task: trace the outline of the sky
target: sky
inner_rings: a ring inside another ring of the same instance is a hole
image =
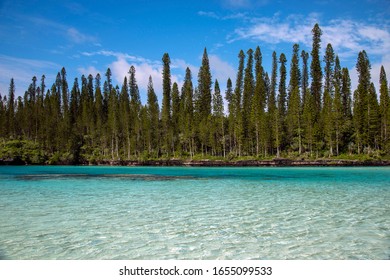
[[[70,89],[75,78],[101,73],[102,80],[108,67],[112,70],[114,84],[120,87],[132,64],[136,69],[136,75],[142,102],[146,102],[147,80],[152,77],[155,90],[161,104],[162,94],[162,55],[168,53],[171,60],[172,81],[182,84],[186,68],[190,67],[195,85],[204,48],[207,49],[213,80],[218,79],[221,89],[225,89],[227,80],[230,76],[234,85],[238,64],[238,53],[259,46],[263,56],[263,65],[266,71],[271,72],[272,52],[276,50],[278,57],[283,51],[288,59],[286,66],[290,65],[293,44],[298,43],[302,51],[311,52],[312,37],[311,30],[316,22],[323,31],[321,49],[322,58],[327,44],[331,43],[341,62],[341,67],[349,67],[354,91],[357,82],[356,61],[359,51],[366,50],[372,66],[372,81],[378,86],[380,66],[384,66],[390,76],[390,0],[307,0],[295,1],[273,0],[207,0],[185,1],[181,0],[165,1],[134,0],[128,1],[73,1],[31,0],[27,1],[13,0],[0,0],[0,95],[8,95],[10,79],[14,77],[17,95],[22,96],[35,75],[39,80],[45,74],[47,88],[51,87],[58,72],[65,66]]]

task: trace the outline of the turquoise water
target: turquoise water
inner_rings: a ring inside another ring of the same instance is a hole
[[[177,167],[81,167],[23,166],[19,167],[0,167],[0,259],[390,259],[390,168],[199,168]]]

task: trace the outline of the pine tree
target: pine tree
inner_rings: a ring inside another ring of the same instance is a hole
[[[73,86],[70,94],[69,113],[70,123],[72,128],[71,129],[73,130],[75,126],[79,125],[78,124],[79,115],[80,111],[80,91],[78,83],[78,78],[75,78]]]
[[[119,98],[119,112],[120,116],[119,120],[120,124],[120,134],[123,135],[124,140],[126,143],[123,148],[124,148],[124,155],[128,158],[126,159],[130,159],[131,155],[131,141],[130,132],[131,134],[130,127],[130,105],[129,90],[127,78],[125,75],[121,90]]]
[[[12,138],[16,137],[15,132],[15,87],[14,80],[12,77],[10,81],[9,92],[7,102],[6,121],[6,128],[8,132],[7,134]]]
[[[187,66],[186,73],[182,89],[181,99],[182,107],[182,114],[183,120],[179,123],[181,123],[181,130],[183,134],[183,142],[184,150],[190,153],[190,157],[193,158],[194,148],[194,129],[195,131],[194,124],[194,91],[193,87],[191,70]]]
[[[381,128],[381,145],[382,149],[388,150],[390,147],[389,137],[390,131],[390,98],[389,94],[388,83],[385,70],[383,66],[381,66],[380,75],[380,106]]]
[[[273,154],[274,149],[277,148],[277,143],[279,143],[278,125],[279,121],[277,108],[276,103],[276,98],[277,76],[277,56],[275,50],[272,55],[272,67],[271,82],[270,86],[268,102],[267,106],[268,110],[268,127],[270,128],[269,139],[269,146],[271,150],[271,154]]]
[[[362,149],[369,146],[369,94],[371,82],[371,76],[370,72],[371,66],[367,55],[365,51],[360,51],[357,62],[356,67],[358,74],[358,87],[354,93],[354,107],[353,105],[354,112],[354,116],[355,138],[358,149],[359,154],[362,150]]]
[[[333,110],[332,105],[333,107],[334,85],[334,63],[335,57],[333,49],[331,44],[328,44],[326,50],[324,59],[325,65],[325,81],[324,90],[323,107],[322,114],[323,128],[325,139],[326,144],[329,150],[329,156],[333,156],[334,121],[333,114]]]
[[[209,61],[206,48],[205,48],[203,54],[201,68],[200,66],[198,77],[198,88],[201,100],[201,113],[202,119],[204,119],[208,118],[211,114],[211,90],[212,82]]]
[[[251,122],[254,128],[256,145],[256,154],[258,158],[260,155],[260,151],[263,150],[265,155],[267,147],[266,140],[267,139],[266,132],[268,129],[266,126],[265,110],[266,100],[266,92],[265,83],[263,79],[263,68],[259,66],[259,71],[257,75],[256,82],[253,99],[251,103]]]
[[[174,152],[179,150],[179,134],[180,130],[179,126],[180,118],[180,95],[178,87],[178,84],[175,82],[172,87],[172,123],[171,121],[172,129],[172,136],[173,134],[172,143],[172,149]]]
[[[81,132],[82,130],[82,135],[84,136],[88,136],[89,132],[89,117],[90,115],[88,111],[89,105],[90,105],[88,101],[89,101],[88,84],[86,77],[82,74],[81,81],[81,85],[80,106],[80,116],[79,123]]]
[[[308,84],[309,76],[309,71],[308,62],[309,54],[303,50],[301,53],[302,63],[302,85],[301,89],[302,93],[302,118],[303,140],[303,145],[306,151],[310,151],[310,155],[312,155],[314,138],[314,106],[313,99],[311,93],[309,89],[309,82]]]
[[[119,157],[118,136],[119,130],[118,97],[119,92],[119,88],[113,88],[112,86],[108,99],[108,120],[107,118],[108,126],[108,134],[110,138],[111,157],[112,159],[113,160]]]
[[[95,135],[93,136],[98,152],[98,156],[103,156],[104,152],[104,148],[105,148],[103,144],[105,141],[101,139],[105,137],[104,132],[104,124],[105,120],[103,104],[103,96],[101,90],[101,84],[100,82],[101,78],[99,73],[98,73],[95,78],[95,100],[94,104],[95,124],[96,129],[95,131]]]
[[[343,116],[342,99],[341,95],[342,81],[342,75],[340,63],[338,56],[336,56],[335,60],[334,75],[333,79],[334,91],[334,95],[332,107],[333,109],[332,115],[334,130],[335,141],[336,155],[339,155],[340,151],[340,145],[342,140],[343,132],[342,128],[344,120]]]
[[[255,78],[257,79],[258,76],[260,72],[261,71],[263,75],[265,74],[264,71],[262,64],[262,54],[259,46],[257,46],[254,54],[255,66]],[[264,79],[264,77],[261,78]]]
[[[141,137],[141,122],[140,117],[141,103],[139,90],[135,76],[136,72],[135,67],[131,66],[129,70],[129,85],[130,101],[129,116],[131,124],[131,139],[132,145],[131,145],[134,149],[134,154],[136,158],[140,153],[141,145],[142,145],[140,137]]]
[[[287,95],[286,90],[286,77],[287,73],[285,63],[286,65],[287,60],[284,54],[282,53],[279,58],[280,68],[280,74],[279,91],[277,105],[278,103],[277,110],[277,135],[276,139],[277,153],[277,157],[280,157],[281,153],[285,146],[286,138],[285,131],[286,133],[286,99]]]
[[[94,79],[92,75],[90,74],[89,73],[87,80],[88,78],[87,86],[88,96],[87,107],[88,117],[89,115],[88,122],[88,127],[89,135],[92,137],[95,127],[94,126],[94,87],[93,82],[94,84]]]
[[[7,111],[5,103],[0,93],[0,138],[5,138],[6,134],[6,127]]]
[[[168,54],[169,53],[165,53],[162,58],[163,64],[163,73],[162,71],[163,79],[163,89],[162,110],[161,114],[162,126],[162,148],[163,152],[165,152],[167,156],[171,153],[169,149],[171,141],[171,87],[170,58]]]
[[[369,88],[367,104],[368,106],[367,110],[368,110],[367,114],[368,130],[368,147],[370,148],[379,149],[380,137],[380,119],[379,106],[376,92],[375,87],[373,83],[371,83]]]
[[[209,128],[211,124],[209,122],[211,115],[211,90],[212,82],[209,61],[206,48],[205,48],[203,53],[202,62],[198,75],[198,82],[199,104],[199,136],[203,153],[206,148],[206,154],[209,140],[210,138],[210,132]]]
[[[37,88],[37,99],[35,108],[36,116],[36,139],[37,143],[42,143],[45,136],[44,135],[44,117],[45,119],[44,110],[44,96],[46,88],[45,81],[45,75],[41,75],[41,83],[40,87]],[[19,125],[17,128],[18,131],[17,134],[21,135],[21,128]],[[20,97],[20,101],[16,102],[23,107],[21,98]]]
[[[352,109],[351,86],[351,80],[349,74],[348,68],[342,68],[341,93],[341,99],[343,116],[342,137],[341,141],[344,151],[347,147],[351,153],[351,148],[354,144],[351,141],[352,136],[354,133],[354,129],[352,117]]]
[[[310,69],[311,76],[312,80],[311,85],[311,94],[313,95],[314,99],[316,122],[320,121],[319,120],[319,116],[321,109],[322,84],[322,72],[320,60],[320,47],[322,31],[317,23],[312,30],[313,39],[311,55],[312,59]]]
[[[149,78],[147,98],[147,106],[148,116],[150,121],[149,140],[149,153],[154,153],[157,158],[158,155],[158,151],[160,143],[159,140],[159,106],[156,94],[154,90],[153,83],[151,75]]]
[[[320,149],[322,145],[322,128],[320,116],[321,112],[322,88],[322,70],[320,60],[320,47],[322,31],[317,23],[312,30],[313,38],[311,55],[312,59],[310,68],[311,80],[311,93],[314,102],[313,106],[314,110],[313,115],[314,120],[313,127],[314,139],[314,143],[316,147],[318,157],[319,148]]]
[[[293,54],[291,62],[290,73],[290,80],[288,90],[288,97],[287,120],[287,141],[290,145],[291,149],[294,150],[298,149],[298,153],[301,154],[302,153],[301,134],[301,105],[300,94],[299,90],[301,77],[299,66],[299,45],[295,44],[293,47]]]
[[[149,158],[150,156],[148,152],[149,150],[149,146],[150,140],[149,138],[150,134],[148,133],[150,130],[150,120],[148,117],[148,110],[146,104],[144,107],[141,103],[140,114],[139,112],[140,124],[140,133],[139,146],[139,150],[140,156],[137,158],[144,159],[142,160]]]
[[[61,128],[62,140],[62,147],[67,147],[68,142],[71,129],[71,125],[70,120],[71,117],[69,111],[69,90],[67,80],[67,75],[64,66],[61,70],[60,75],[60,79],[59,84],[61,95],[63,120]],[[35,85],[32,91],[33,93],[35,90]],[[35,83],[34,81],[33,84]],[[63,152],[65,151],[64,149]]]
[[[228,119],[227,117],[228,125],[228,134],[227,139],[229,150],[229,152],[232,152],[234,148],[234,144],[235,126],[235,111],[236,113],[235,105],[236,105],[234,97],[232,82],[230,78],[228,78],[227,83],[225,94],[225,100],[227,101],[228,105]]]
[[[219,85],[218,80],[215,80],[214,88],[214,92],[212,100],[213,100],[213,115],[214,125],[213,129],[214,135],[213,140],[214,138],[214,145],[213,149],[215,150],[217,154],[221,154],[221,147],[222,149],[222,153],[223,157],[226,157],[226,149],[225,136],[224,113],[224,107],[223,100],[220,89]],[[222,148],[221,145],[219,145],[222,144]]]
[[[68,149],[72,157],[71,160],[74,163],[79,163],[80,159],[80,152],[82,144],[82,138],[83,134],[80,130],[80,126],[81,122],[80,117],[80,91],[77,78],[75,78],[73,86],[70,94],[69,107],[69,113],[70,133],[68,137],[68,144],[69,148]]]
[[[252,101],[254,90],[253,64],[253,50],[249,49],[247,52],[247,64],[245,70],[243,92],[242,111],[241,115],[242,115],[241,119],[242,123],[241,125],[242,129],[242,135],[243,147],[244,153],[249,154],[251,150],[251,126],[250,121],[251,115]]]
[[[49,104],[50,109],[49,110],[51,118],[48,118],[49,123],[48,123],[47,127],[49,127],[49,141],[52,152],[62,150],[66,147],[64,145],[62,125],[63,125],[63,116],[61,112],[61,94],[59,85],[53,84],[51,91],[51,95],[49,95],[50,99],[49,101],[50,105]]]
[[[20,95],[17,99],[16,103],[15,122],[15,135],[18,135],[19,140],[20,139],[24,139],[24,114],[25,112],[23,100],[21,96]],[[39,143],[45,143],[46,138],[45,127],[44,125],[45,121],[43,115],[44,117],[45,112],[43,110],[41,113],[41,122],[42,120],[39,138]],[[2,137],[2,132],[1,134],[2,129],[1,127],[3,123],[3,129],[4,129],[5,122],[5,118],[2,123],[1,116],[1,112],[0,113],[0,137]],[[4,119],[6,116],[6,109],[4,105]],[[2,102],[1,97],[0,95],[0,103]],[[43,105],[43,100],[42,102],[42,107]],[[1,103],[0,106],[1,107]]]
[[[242,125],[242,98],[243,88],[244,66],[245,53],[241,50],[238,56],[239,58],[239,63],[237,75],[236,82],[233,99],[235,104],[235,108],[234,119],[235,125],[234,133],[236,153],[238,153],[238,156],[241,156],[242,142],[242,134],[243,130]]]
[[[266,157],[273,154],[273,143],[272,139],[273,135],[271,119],[271,117],[269,113],[269,109],[268,105],[272,104],[271,103],[275,104],[275,100],[273,99],[270,103],[271,95],[271,80],[267,71],[263,76],[264,76],[265,98],[264,111],[265,109],[264,120],[262,121],[262,125],[264,126],[261,139],[263,140],[264,144],[264,156]],[[264,74],[264,70],[263,68],[263,72]]]
[[[302,50],[301,54],[302,62],[302,69],[301,90],[302,100],[302,104],[305,104],[305,96],[308,91],[309,84],[308,80],[309,82],[308,62],[309,54],[303,50]]]

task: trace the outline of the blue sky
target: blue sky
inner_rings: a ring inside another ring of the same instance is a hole
[[[323,31],[322,52],[330,42],[340,58],[342,66],[350,69],[353,82],[356,86],[355,64],[359,51],[366,50],[372,65],[372,79],[377,85],[379,77],[379,69],[382,63],[390,74],[390,0],[326,0],[298,1],[266,0],[150,1],[145,0],[117,1],[67,1],[35,0],[26,1],[12,0],[0,0],[0,92],[3,96],[8,94],[9,81],[13,77],[16,83],[17,95],[23,95],[34,74],[39,79],[45,73],[47,87],[51,86],[58,71],[64,66],[67,71],[68,83],[72,86],[75,77],[99,73],[103,76],[109,66],[113,74],[113,82],[120,86],[131,65],[136,66],[136,76],[141,92],[141,98],[144,103],[149,74],[152,78],[161,103],[161,57],[167,51],[171,59],[172,79],[180,84],[184,76],[186,67],[190,66],[195,82],[204,47],[208,50],[213,79],[217,78],[223,90],[228,77],[235,81],[239,51],[260,46],[263,56],[263,66],[270,73],[272,52],[285,53],[290,64],[292,45],[297,42],[302,50],[311,51],[311,29],[317,21]]]

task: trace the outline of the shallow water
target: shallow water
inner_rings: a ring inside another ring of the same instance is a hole
[[[86,167],[22,166],[16,167],[0,167],[0,259],[390,259],[390,167],[349,168],[201,168],[179,167]]]

